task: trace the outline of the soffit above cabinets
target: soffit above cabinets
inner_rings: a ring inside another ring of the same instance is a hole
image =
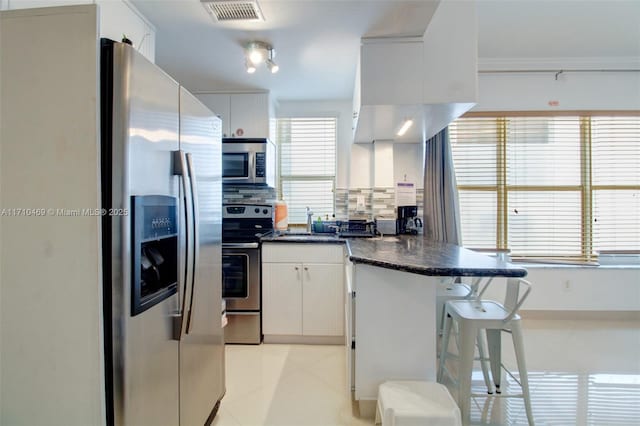
[[[354,142],[359,143],[370,143],[375,140],[392,140],[396,142],[423,142],[474,106],[477,99],[477,31],[474,3],[443,0],[439,5],[422,37],[387,37],[362,39],[354,98]],[[414,124],[403,136],[396,135],[405,120],[413,120]]]
[[[363,105],[360,110],[355,139],[355,143],[370,143],[378,140],[391,141],[395,143],[420,143],[428,139],[473,107],[476,103],[459,103],[451,102],[438,104],[392,105]],[[414,123],[403,136],[398,136],[397,132],[407,118],[413,119]]]

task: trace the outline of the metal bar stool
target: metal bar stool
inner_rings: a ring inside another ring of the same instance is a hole
[[[438,335],[438,345],[442,344],[440,337],[443,335],[443,329],[445,313],[444,308],[447,301],[454,300],[475,300],[477,297],[477,293],[483,279],[481,276],[473,279],[471,285],[455,282],[456,278],[441,281],[437,288],[436,304],[437,308],[436,315]],[[489,369],[487,351],[483,333],[480,330],[477,335],[477,342],[479,357],[474,359],[479,360],[488,394],[493,394],[493,390],[489,374]],[[438,346],[438,358],[440,355],[441,346]],[[489,282],[494,278],[489,277]],[[456,344],[457,342],[457,334],[456,336]]]
[[[487,283],[478,296],[478,300],[452,300],[445,303],[445,321],[438,373],[438,382],[442,382],[445,375],[451,376],[458,388],[458,400],[463,422],[469,422],[471,396],[487,396],[479,394],[471,394],[471,380],[476,339],[480,331],[485,330],[487,335],[492,376],[496,387],[496,396],[505,397],[523,397],[529,425],[534,424],[531,406],[526,367],[523,340],[518,310],[532,289],[528,281],[518,278],[509,278],[507,284],[504,304],[488,300],[482,300],[482,296],[491,282]],[[501,335],[503,331],[511,333],[519,374],[519,381],[505,368],[501,361]],[[459,364],[457,381],[448,371],[445,364],[447,358],[452,356],[447,351],[453,321],[459,326]],[[502,367],[520,385],[522,392],[518,394],[504,394],[501,390],[501,371]]]

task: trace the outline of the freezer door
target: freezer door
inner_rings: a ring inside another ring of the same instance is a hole
[[[104,158],[111,151],[110,164],[104,159],[103,168],[108,167],[111,172],[110,179],[103,174],[103,190],[110,193],[112,214],[103,224],[111,239],[111,275],[104,285],[111,285],[111,329],[106,332],[112,336],[110,352],[111,383],[107,378],[108,401],[115,425],[179,425],[179,411],[178,342],[173,338],[172,316],[178,304],[178,295],[174,294],[138,314],[132,311],[132,276],[135,269],[142,266],[133,264],[132,229],[132,197],[151,195],[178,198],[178,178],[172,174],[172,152],[178,149],[179,120],[178,116],[179,86],[175,81],[127,44],[114,43],[111,50],[113,59],[112,76],[112,138],[103,132],[103,144],[112,144],[104,154]],[[155,263],[168,262],[156,256]],[[182,249],[172,251],[179,257]]]
[[[180,425],[204,425],[210,416],[215,414],[216,405],[224,393],[224,346],[223,331],[220,320],[221,310],[222,269],[221,256],[222,178],[221,165],[221,121],[184,88],[180,88],[180,149],[186,154],[190,185],[193,195],[191,208],[196,236],[187,243],[195,245],[188,250],[194,255],[190,256],[188,268],[192,269],[192,281],[184,314],[185,318],[184,331],[180,344]]]

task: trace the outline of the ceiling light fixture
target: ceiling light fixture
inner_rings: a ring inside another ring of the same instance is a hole
[[[271,73],[277,73],[279,70],[279,66],[276,64],[270,59],[266,60],[267,66]]]
[[[256,71],[256,67],[261,63],[265,62],[271,73],[277,73],[280,67],[273,61],[276,52],[270,44],[260,41],[250,41],[245,46],[246,68],[248,73],[252,74]]]
[[[249,60],[247,60],[245,64],[247,72],[247,73],[251,74],[255,73],[256,69],[255,65]]]
[[[411,119],[406,119],[400,128],[397,133],[397,136],[403,136],[413,124],[413,120]]]

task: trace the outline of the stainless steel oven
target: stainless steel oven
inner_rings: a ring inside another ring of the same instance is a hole
[[[261,324],[261,268],[260,237],[273,231],[273,211],[271,205],[250,205],[234,204],[223,206],[223,230],[222,243],[223,284],[222,295],[226,302],[226,312],[228,323],[225,329],[225,343],[260,344],[262,339]]]
[[[223,292],[224,296],[227,300],[227,307],[231,309],[260,309],[260,254],[259,243],[227,243],[224,248],[223,259]]]

